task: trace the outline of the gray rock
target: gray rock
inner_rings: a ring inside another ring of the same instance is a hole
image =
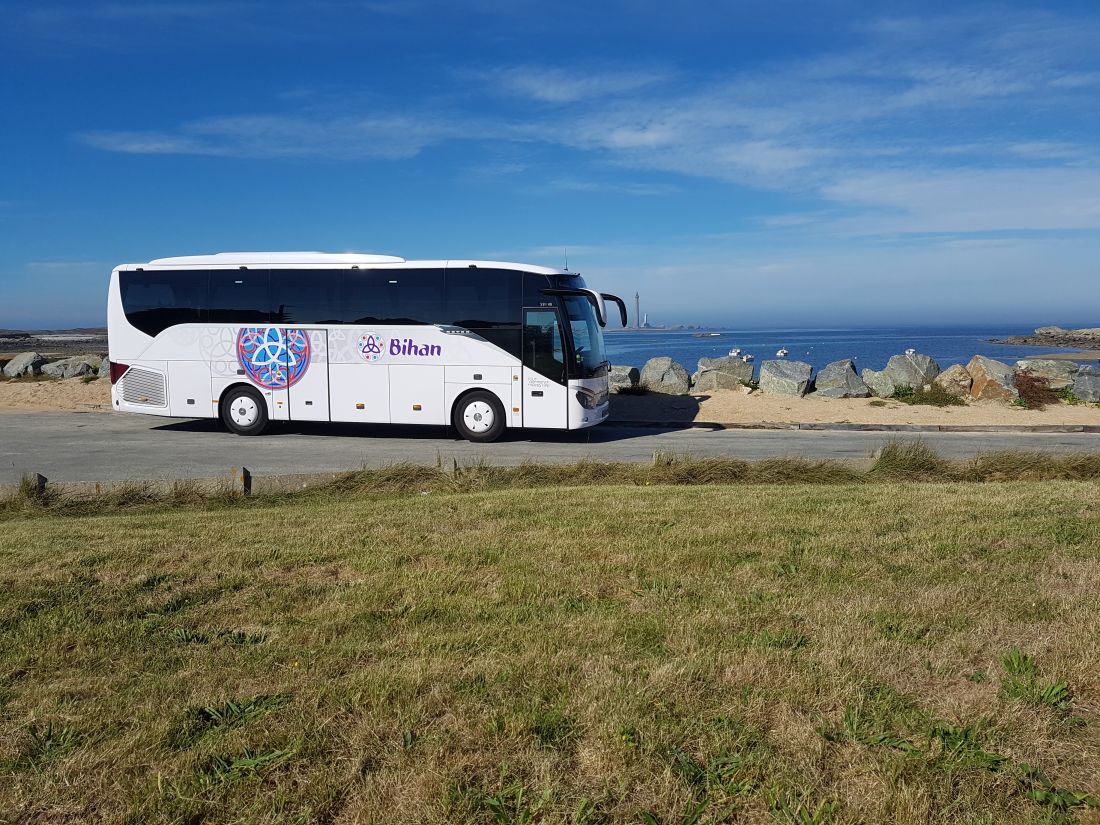
[[[610,392],[618,392],[624,389],[632,389],[638,385],[640,376],[639,370],[633,366],[617,365],[611,365],[609,373],[609,388]]]
[[[734,376],[739,382],[749,382],[753,381],[754,366],[751,362],[747,363],[736,357],[725,356],[717,358],[699,358],[697,374],[709,371],[715,371]]]
[[[1029,372],[1035,375],[1046,379],[1049,386],[1053,389],[1062,389],[1073,385],[1075,376],[1078,370],[1078,365],[1071,361],[1051,359],[1026,359],[1016,361],[1015,367],[1017,372]]]
[[[690,390],[691,378],[686,369],[669,357],[658,357],[651,359],[644,365],[640,375],[639,384],[648,391],[673,395],[687,395]]]
[[[896,388],[892,380],[885,370],[878,371],[870,369],[863,369],[861,373],[861,378],[874,396],[881,398],[886,398],[891,397],[894,393]]]
[[[884,371],[892,381],[895,387],[908,386],[918,390],[931,383],[940,372],[940,366],[930,357],[919,353],[898,355],[890,358]]]
[[[1006,364],[977,354],[971,359],[966,368],[972,379],[970,394],[973,399],[1011,401],[1020,396],[1014,385],[1014,370]]]
[[[753,364],[745,362],[738,358],[726,356],[718,358],[701,358],[698,363],[698,369],[692,376],[693,387],[700,392],[722,389],[736,389],[741,386],[752,381],[754,369]]]
[[[812,375],[812,368],[810,364],[797,361],[771,360],[761,363],[759,381],[761,389],[767,393],[803,396],[809,388]]]
[[[23,352],[13,357],[3,368],[4,375],[9,378],[40,374],[46,361],[38,352]]]
[[[714,370],[703,370],[692,374],[692,389],[697,392],[709,392],[717,390],[734,390],[744,386],[744,382],[731,373]]]
[[[972,384],[972,379],[966,368],[957,364],[951,366],[946,370],[942,372],[933,380],[933,384],[952,396],[963,398],[969,396]]]
[[[854,364],[851,360],[846,359],[830,363],[818,373],[815,381],[816,393],[824,397],[868,397],[871,393],[868,387],[855,371]]]
[[[100,359],[83,356],[74,356],[49,363],[42,367],[42,373],[57,378],[71,378],[94,373],[94,365],[98,365]]]
[[[105,356],[102,359],[97,369],[97,373],[100,378],[110,377],[110,363],[109,358]]]
[[[1100,402],[1100,367],[1089,365],[1081,365],[1078,371],[1073,384],[1073,392],[1080,400],[1088,402]]]

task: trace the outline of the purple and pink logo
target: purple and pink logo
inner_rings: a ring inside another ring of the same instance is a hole
[[[237,339],[238,362],[253,382],[267,389],[285,389],[297,383],[304,375],[310,365],[311,351],[308,335],[302,329],[288,329],[273,327],[249,327],[240,329]]]
[[[438,344],[424,344],[418,343],[412,338],[396,338],[386,339],[378,333],[368,332],[359,336],[356,346],[359,355],[365,360],[372,363],[377,362],[383,358],[387,353],[391,356],[439,357],[442,353],[442,347]]]
[[[368,362],[376,362],[381,359],[385,351],[386,341],[382,336],[376,333],[364,333],[359,338],[357,344],[357,349],[361,357]]]

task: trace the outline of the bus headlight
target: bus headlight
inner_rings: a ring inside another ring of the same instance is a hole
[[[607,400],[607,392],[597,392],[584,388],[578,388],[576,395],[577,400],[584,409],[596,409],[604,404]]]

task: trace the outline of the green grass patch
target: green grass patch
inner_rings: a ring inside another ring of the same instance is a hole
[[[937,384],[932,384],[924,388],[914,388],[907,385],[897,386],[891,397],[892,400],[911,405],[924,405],[940,407],[955,406],[965,406],[965,400],[949,393]]]
[[[898,443],[866,469],[790,461],[756,465],[661,458],[647,466],[477,468],[455,474],[408,466],[347,475],[330,486],[291,495],[234,499],[130,495],[98,510],[65,497],[6,509],[0,540],[0,809],[28,822],[187,822],[632,823],[1066,822],[1095,816],[1100,784],[1093,675],[1100,671],[1100,605],[1090,584],[1100,575],[1100,515],[1091,458],[1007,455],[950,463],[914,443]],[[1047,480],[1053,471],[1084,480]]]

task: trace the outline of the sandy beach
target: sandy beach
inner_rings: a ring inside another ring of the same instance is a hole
[[[893,401],[875,404],[875,399],[838,399],[768,395],[758,391],[748,395],[732,389],[699,395],[675,396],[652,394],[641,396],[612,396],[612,420],[687,423],[692,421],[741,424],[762,423],[819,423],[968,425],[1100,425],[1100,407],[1088,404],[1050,406],[1044,411],[1033,411],[995,402],[975,402],[959,407],[912,406]],[[0,411],[110,411],[110,384],[105,379],[88,382],[76,378],[56,381],[0,381]]]

